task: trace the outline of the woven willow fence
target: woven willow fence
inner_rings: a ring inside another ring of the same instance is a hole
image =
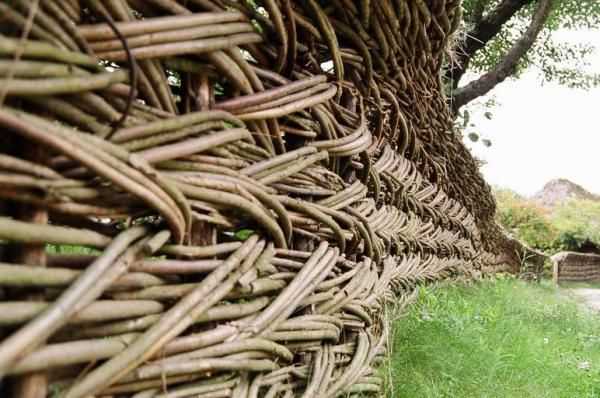
[[[0,289],[0,375],[5,376],[2,388],[22,397],[333,397],[343,394],[379,394],[383,385],[374,368],[386,351],[387,326],[383,311],[386,302],[406,303],[416,285],[460,274],[470,275],[495,269],[496,257],[485,231],[495,207],[476,165],[453,130],[438,76],[450,36],[461,21],[458,0],[315,1],[269,0],[252,2],[228,0],[18,0],[0,2],[0,213]]]
[[[563,252],[559,252],[550,258],[553,265],[553,279],[555,283],[566,282],[592,282],[600,280],[600,255],[591,253]]]

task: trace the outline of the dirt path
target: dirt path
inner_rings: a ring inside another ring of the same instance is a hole
[[[576,297],[580,299],[590,308],[595,311],[600,312],[600,289],[590,288],[572,288],[567,290]]]

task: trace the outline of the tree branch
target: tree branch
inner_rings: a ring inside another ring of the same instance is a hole
[[[474,54],[481,49],[493,38],[499,33],[505,23],[526,5],[530,4],[534,0],[502,0],[496,7],[482,18],[476,18],[474,28],[468,32],[464,45],[457,53],[457,56],[446,72],[446,76],[452,83],[453,88],[458,87],[459,82],[469,66],[470,61]]]
[[[484,74],[476,80],[454,91],[452,99],[452,107],[455,113],[458,109],[474,99],[480,96],[484,95],[515,72],[515,70],[520,60],[533,45],[544,25],[549,15],[552,4],[552,0],[539,0],[530,24],[524,33],[513,45],[508,52],[493,70]]]

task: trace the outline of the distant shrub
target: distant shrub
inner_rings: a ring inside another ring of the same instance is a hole
[[[559,231],[551,222],[548,212],[544,209],[536,204],[521,197],[514,192],[506,189],[496,190],[495,194],[498,206],[496,216],[496,220],[517,238],[534,248],[544,251],[551,251],[556,247]]]
[[[558,245],[567,250],[579,250],[585,245],[591,243],[596,244],[600,244],[600,203],[589,200],[570,200],[555,208],[551,216],[551,222],[556,227],[559,232],[557,239]]]
[[[544,208],[508,189],[495,189],[495,195],[497,203],[496,221],[517,238],[534,248],[550,254],[561,250],[578,251],[590,246],[600,246],[600,203],[592,200],[572,199],[551,210]]]

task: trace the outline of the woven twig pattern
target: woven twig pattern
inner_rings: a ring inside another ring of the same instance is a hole
[[[596,254],[588,254],[572,252],[559,252],[551,257],[551,260],[554,266],[553,275],[556,282],[571,281],[586,282],[600,280],[600,257]]]
[[[379,394],[383,384],[373,367],[386,351],[387,326],[382,310],[387,301],[407,304],[417,284],[494,269],[495,257],[486,229],[495,205],[475,163],[453,129],[438,76],[450,36],[461,21],[458,0],[315,1],[268,0],[252,2],[228,0],[88,0],[15,0],[0,4],[4,19],[0,31],[0,127],[2,131],[0,161],[0,237],[4,242],[0,278],[4,293],[0,306],[0,373],[18,381],[33,373],[46,375],[49,393],[70,398],[94,396],[155,397],[334,397],[341,394]],[[46,244],[93,247],[88,253],[46,252]]]

